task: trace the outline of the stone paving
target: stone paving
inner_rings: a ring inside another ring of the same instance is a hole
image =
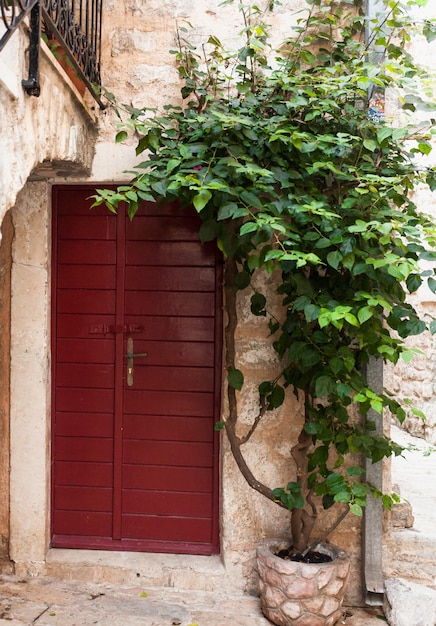
[[[144,589],[140,587],[127,587],[104,584],[94,584],[38,578],[20,578],[12,576],[0,576],[0,625],[11,626],[224,626],[271,626],[269,622],[261,615],[258,598],[246,596],[230,596],[207,592],[182,592],[161,588]],[[339,620],[338,625],[355,626],[380,626],[380,610],[353,609],[344,609],[344,617]]]

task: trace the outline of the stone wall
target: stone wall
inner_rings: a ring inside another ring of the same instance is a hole
[[[96,133],[96,115],[92,108],[94,101],[82,99],[47,47],[43,42],[40,58],[40,72],[41,94],[39,98],[27,95],[22,88],[21,80],[27,76],[27,63],[28,33],[26,23],[22,25],[12,36],[0,54],[0,134],[2,141],[0,156],[0,172],[2,193],[0,197],[0,224],[7,211],[14,206],[17,195],[31,175],[38,175],[49,179],[61,172],[65,175],[85,175],[89,172],[93,156]]]

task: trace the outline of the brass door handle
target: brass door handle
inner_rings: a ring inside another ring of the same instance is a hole
[[[134,358],[139,357],[146,357],[149,355],[146,353],[134,353],[133,348],[133,339],[128,337],[127,344],[127,351],[126,355],[127,361],[127,386],[133,386]]]

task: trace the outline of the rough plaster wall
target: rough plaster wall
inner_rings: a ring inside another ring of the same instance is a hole
[[[45,175],[53,176],[59,168],[66,172],[84,173],[89,171],[93,155],[96,132],[95,115],[74,89],[69,87],[70,83],[65,83],[64,76],[53,56],[43,44],[40,59],[40,71],[41,93],[39,98],[28,96],[21,87],[21,80],[26,77],[26,52],[28,45],[28,37],[25,24],[14,34],[0,54],[0,135],[2,139],[2,147],[0,153],[0,176],[2,192],[0,196],[0,224],[4,215],[14,204],[18,193],[24,186],[29,177],[41,164],[45,164]]]
[[[46,182],[29,182],[19,194],[12,214],[15,231],[13,250],[11,318],[11,416],[10,525],[11,529],[10,554],[13,561],[43,562],[46,553],[48,537],[49,461],[49,405],[50,375],[48,349],[50,310],[49,285],[49,215],[47,209],[49,205],[50,191]],[[26,573],[34,573],[31,566]]]
[[[0,572],[10,571],[9,558],[9,474],[10,452],[9,446],[10,432],[9,416],[10,402],[9,396],[10,374],[10,316],[12,248],[12,243],[14,232],[11,215],[9,212],[4,218],[1,231],[2,237],[0,241],[0,439],[1,443],[0,464]]]

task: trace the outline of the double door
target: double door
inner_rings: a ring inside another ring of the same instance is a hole
[[[53,296],[52,353],[53,405],[52,444],[52,546],[208,554],[218,552],[218,440],[213,425],[219,418],[221,337],[220,268],[214,245],[202,245],[198,239],[199,220],[194,211],[172,204],[143,203],[133,221],[128,221],[122,208],[115,216],[102,207],[89,210],[91,187],[59,186],[53,190]]]

